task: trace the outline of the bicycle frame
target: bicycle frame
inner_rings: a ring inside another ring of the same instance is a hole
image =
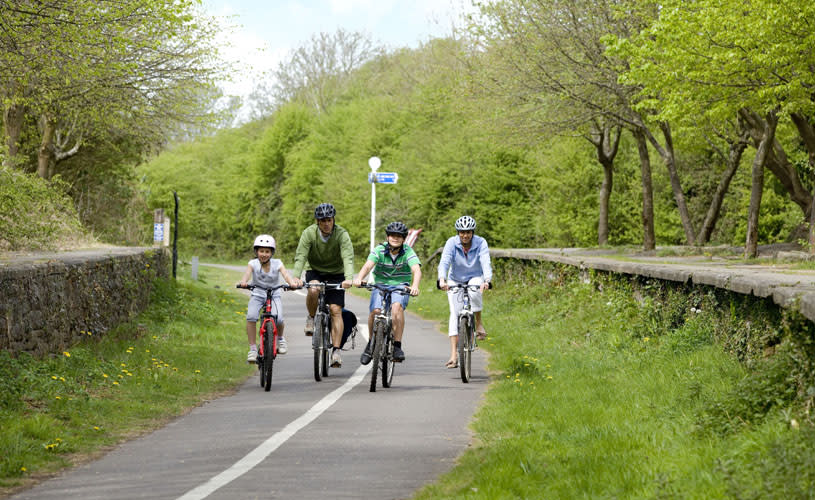
[[[383,299],[381,311],[374,316],[373,329],[370,335],[374,336],[373,340],[372,365],[372,373],[370,387],[370,392],[375,392],[380,360],[382,365],[382,385],[386,388],[391,387],[395,365],[393,357],[394,341],[392,325],[392,292],[399,291],[405,293],[409,291],[405,285],[395,285],[367,284],[363,283],[362,287],[372,290],[372,293],[380,293]],[[382,332],[381,339],[378,333]]]
[[[331,284],[324,282],[306,283],[302,286],[306,288],[314,288],[318,289],[318,302],[314,320],[315,325],[315,329],[312,340],[312,347],[314,351],[314,377],[317,382],[321,381],[323,377],[328,376],[329,360],[329,346],[333,345],[331,336],[332,322],[329,306],[325,302],[325,294],[326,290],[337,289],[342,289],[342,286],[338,284]]]
[[[278,318],[278,314],[273,313],[274,296],[274,292],[279,289],[287,289],[291,288],[286,284],[267,288],[249,284],[245,287],[237,286],[237,288],[244,288],[250,290],[257,288],[266,291],[266,297],[259,316],[260,324],[258,345],[259,347],[256,361],[260,374],[260,383],[267,393],[271,389],[273,364],[277,355],[278,337],[278,330],[277,326]],[[271,338],[269,331],[271,323]]]

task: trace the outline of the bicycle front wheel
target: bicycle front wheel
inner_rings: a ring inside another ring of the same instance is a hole
[[[391,387],[396,363],[393,359],[393,338],[388,334],[388,338],[384,345],[384,352],[382,358],[382,383],[383,387],[387,388]]]
[[[331,322],[326,315],[327,321],[322,322],[324,330],[322,335],[323,339],[323,349],[322,354],[323,358],[322,363],[322,373],[323,377],[328,377],[329,372],[331,348],[329,347],[333,345],[331,338]]]
[[[470,347],[472,340],[471,334],[472,326],[471,322],[467,316],[463,316],[459,318],[458,329],[458,335],[457,346],[461,379],[465,383],[469,382],[471,374],[471,352]]]
[[[264,358],[262,371],[264,380],[263,386],[266,392],[270,391],[272,383],[272,377],[274,358],[274,343],[275,337],[274,333],[275,329],[274,323],[270,321],[271,328],[267,328],[263,335],[264,349]]]
[[[322,332],[324,320],[324,316],[320,313],[315,315],[314,321],[313,348],[313,352],[314,358],[313,363],[315,381],[321,381],[322,379],[324,367],[323,367],[325,359],[323,354],[325,350],[324,339]]]
[[[374,325],[374,342],[372,350],[372,372],[370,386],[370,392],[375,392],[380,361],[383,357],[382,355],[384,340],[384,332],[385,326],[381,320]]]

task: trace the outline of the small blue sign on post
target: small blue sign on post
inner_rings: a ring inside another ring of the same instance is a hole
[[[154,239],[153,237],[154,242],[162,242],[164,239],[164,224],[162,223],[154,223]]]
[[[395,172],[380,172],[374,173],[372,172],[368,174],[368,183],[391,184],[396,184],[398,180],[398,174]]]

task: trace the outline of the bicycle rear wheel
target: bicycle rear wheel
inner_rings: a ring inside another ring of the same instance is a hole
[[[389,333],[388,338],[383,347],[384,351],[382,358],[382,383],[383,387],[387,388],[391,387],[396,363],[393,359],[393,339]]]
[[[382,355],[384,339],[384,330],[385,326],[382,321],[378,321],[374,326],[374,342],[372,350],[372,372],[370,386],[370,392],[375,392],[380,361],[382,359]]]
[[[321,381],[323,375],[324,355],[325,348],[323,340],[322,330],[324,321],[324,317],[322,313],[318,312],[315,316],[314,321],[314,333],[312,338],[313,342],[313,354],[314,358],[313,362],[314,374],[315,381]]]
[[[471,375],[471,352],[470,347],[472,339],[471,334],[472,326],[468,316],[463,316],[459,318],[457,347],[458,349],[458,358],[461,378],[464,383],[468,383]]]
[[[274,354],[275,326],[272,320],[267,323],[267,325],[271,325],[272,328],[266,327],[263,337],[264,346],[263,367],[262,373],[263,373],[264,382],[263,386],[266,392],[270,391],[272,382],[272,377],[274,358]]]

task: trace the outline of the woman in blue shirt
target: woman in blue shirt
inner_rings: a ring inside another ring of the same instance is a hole
[[[481,312],[483,308],[483,302],[482,293],[487,289],[492,278],[492,272],[488,245],[485,239],[474,234],[476,223],[472,217],[466,215],[461,217],[456,221],[455,226],[458,234],[448,239],[442,253],[438,270],[439,287],[447,291],[450,310],[448,325],[448,332],[451,348],[451,354],[446,366],[450,368],[457,368],[457,322],[458,314],[464,304],[461,298],[462,289],[456,292],[449,290],[449,286],[459,284],[480,285],[479,291],[471,294],[471,305],[475,314],[477,338],[482,340],[487,336],[481,320]]]

